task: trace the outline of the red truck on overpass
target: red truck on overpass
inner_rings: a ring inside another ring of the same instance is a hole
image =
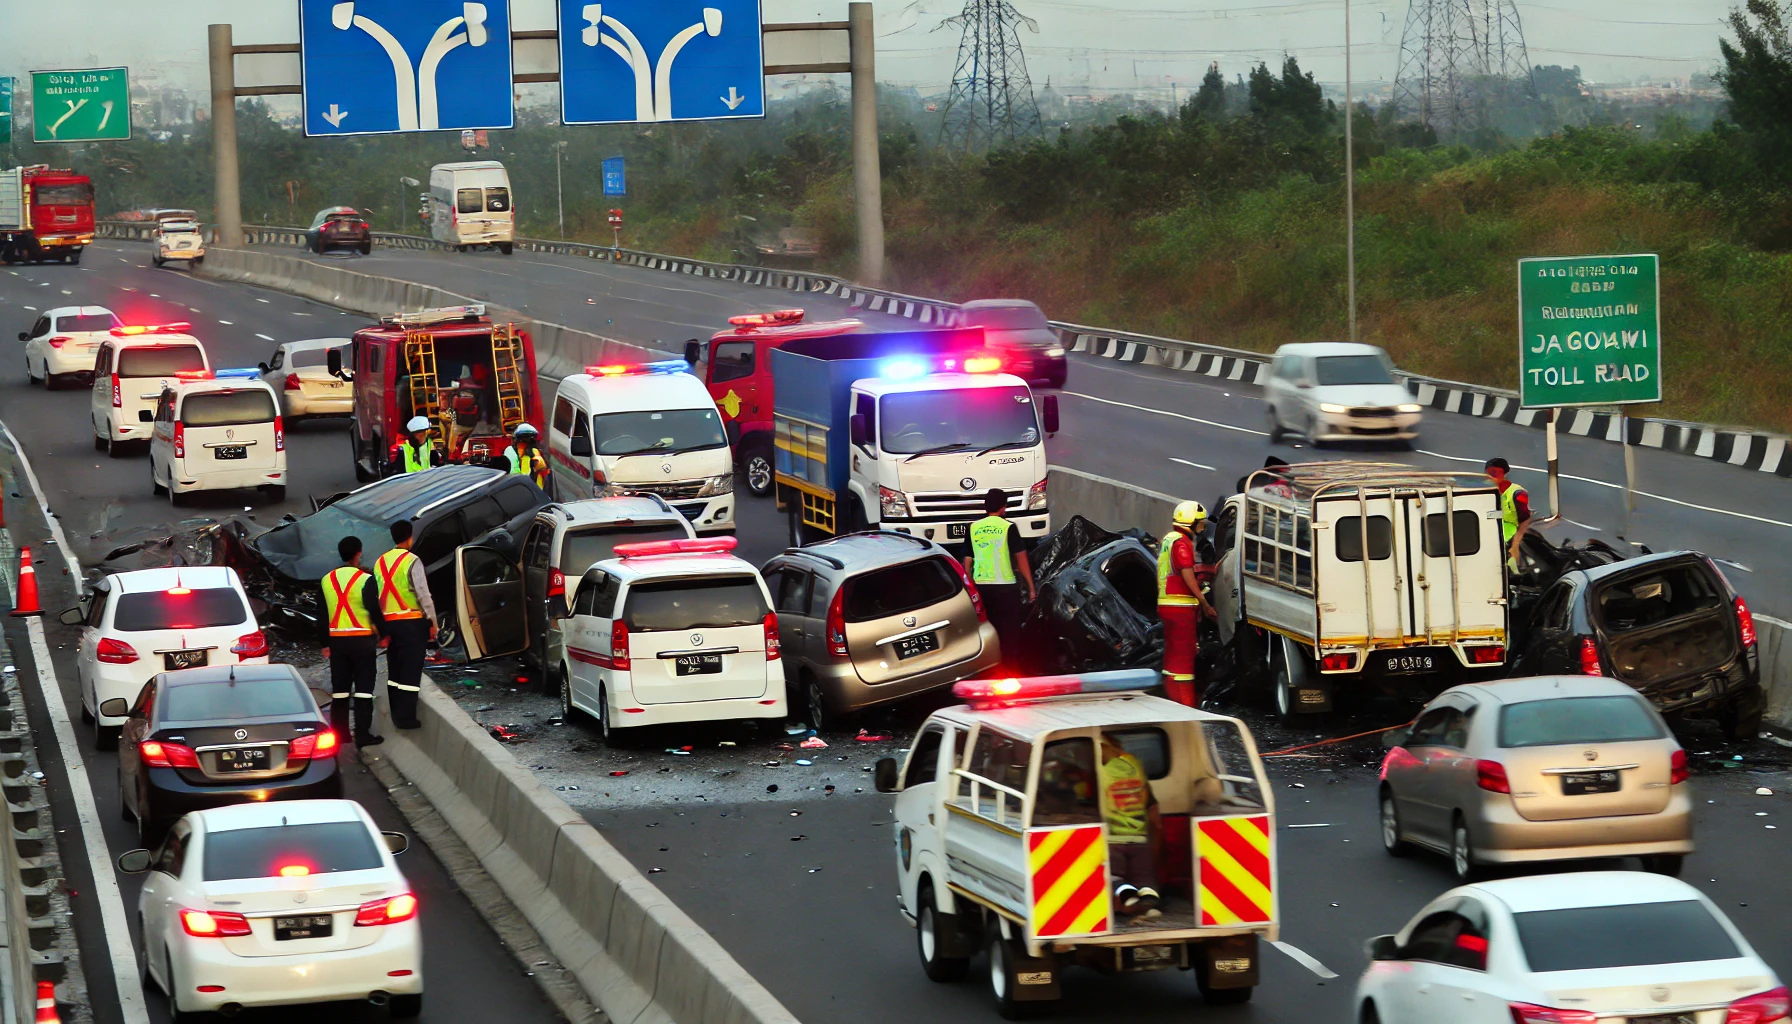
[[[65,169],[52,169],[45,165],[33,165],[0,171],[0,262],[13,263],[58,261],[78,264],[83,249],[92,242],[95,230],[93,185],[87,176]]]

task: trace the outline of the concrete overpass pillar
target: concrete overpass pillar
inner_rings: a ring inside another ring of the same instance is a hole
[[[881,181],[875,72],[875,37],[872,2],[852,2],[848,4],[851,75],[851,138],[855,203],[857,214],[859,265],[858,277],[861,282],[873,286],[883,285],[885,273],[884,230],[881,207]]]
[[[211,95],[211,119],[214,174],[214,244],[227,248],[240,248],[243,244],[235,107],[236,99],[232,24],[211,24],[208,28]]]

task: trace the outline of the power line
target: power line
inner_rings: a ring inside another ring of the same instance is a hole
[[[979,151],[997,143],[1008,143],[1042,133],[1041,118],[1030,83],[1017,30],[1024,24],[1037,34],[1037,24],[1020,14],[1008,0],[968,0],[961,14],[942,23],[939,27],[962,26],[957,65],[942,117],[942,145],[968,151]]]

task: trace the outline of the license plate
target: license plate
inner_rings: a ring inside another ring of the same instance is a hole
[[[221,446],[213,449],[214,457],[219,460],[235,460],[246,459],[246,446],[235,445],[231,446]]]
[[[173,671],[197,667],[205,667],[208,663],[209,651],[205,650],[170,651],[164,654],[165,670]]]
[[[329,915],[311,915],[295,917],[278,917],[274,919],[274,939],[280,941],[329,937],[333,935],[333,917]]]
[[[948,539],[963,539],[968,537],[968,529],[970,524],[966,523],[949,523],[947,526],[947,535]]]
[[[722,654],[698,654],[696,655],[679,655],[675,661],[675,675],[684,676],[702,674],[719,674],[722,670]]]
[[[1382,674],[1414,674],[1435,671],[1441,663],[1436,653],[1413,653],[1391,652],[1384,655]]]
[[[1131,947],[1132,959],[1137,963],[1167,962],[1175,958],[1176,947],[1168,945],[1151,945]]]
[[[219,770],[225,772],[247,772],[267,770],[270,764],[269,749],[265,747],[221,749],[215,753]]]
[[[1695,1014],[1665,1014],[1667,1015],[1634,1016],[1627,1018],[1627,1024],[1695,1024],[1697,1018]]]
[[[1618,792],[1621,787],[1619,772],[1614,771],[1564,774],[1560,776],[1562,791],[1565,796]]]
[[[937,631],[903,638],[895,641],[893,645],[896,656],[900,660],[939,650],[939,639]]]

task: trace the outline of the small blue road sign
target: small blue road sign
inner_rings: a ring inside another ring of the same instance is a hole
[[[604,196],[623,196],[627,195],[625,161],[623,157],[617,156],[604,159],[602,166]]]
[[[489,0],[480,3],[443,0],[300,0],[302,80],[306,135],[319,136],[442,130],[509,128],[514,124],[509,0]]]
[[[604,3],[558,0],[562,121],[568,124],[673,121],[763,117],[765,110],[759,0],[612,0]]]

